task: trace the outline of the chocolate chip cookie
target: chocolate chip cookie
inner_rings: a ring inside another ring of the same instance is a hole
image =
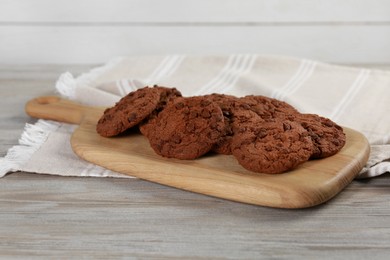
[[[96,129],[101,136],[108,137],[115,136],[136,125],[137,125],[150,115],[156,110],[160,109],[172,96],[181,96],[180,92],[173,88],[155,86],[153,87],[147,87],[139,89],[130,93],[124,97],[112,107],[105,110],[103,115],[98,121]]]
[[[169,102],[166,106],[157,116],[149,122],[148,133],[147,137],[151,146],[156,153],[165,157],[181,159],[194,159],[208,152],[220,138],[225,126],[224,119],[221,108],[215,103],[202,97],[193,97],[185,98],[176,98]]]
[[[242,166],[247,169],[255,172],[272,174],[281,173],[292,169],[308,160],[313,152],[313,143],[307,131],[298,123],[287,120],[263,119],[253,111],[249,110],[236,111],[233,122],[235,132],[232,142],[232,152],[235,157]]]
[[[342,128],[329,119],[313,114],[302,114],[292,106],[285,102],[263,96],[256,96],[250,95],[242,98],[252,111],[256,112],[261,118],[266,119],[274,118],[280,120],[287,120],[299,123],[307,130],[314,144],[315,149],[313,151],[312,159],[328,157],[338,152],[345,144],[346,138]]]
[[[297,109],[285,102],[279,100],[264,96],[258,95],[250,95],[240,98],[241,101],[247,105],[247,108],[257,113],[261,118],[266,119],[276,118],[287,119],[291,118],[292,115],[299,113]]]
[[[151,146],[156,153],[164,157],[188,160],[197,158],[211,151],[221,154],[232,154],[244,168],[255,172],[273,174],[285,172],[294,168],[310,159],[324,158],[337,153],[345,144],[346,138],[342,128],[329,119],[313,114],[303,114],[288,103],[264,96],[251,95],[239,98],[234,96],[216,93],[204,96],[182,97],[180,92],[174,88],[168,88],[155,85],[153,88],[147,87],[130,93],[119,101],[115,106],[106,110],[97,125],[96,129],[99,134],[106,137],[117,135],[130,128],[138,125],[141,133],[147,137]]]
[[[236,97],[231,95],[212,93],[214,94],[205,95],[204,97],[214,102],[221,108],[224,118],[224,122],[225,126],[220,138],[214,146],[213,145],[212,151],[219,154],[229,155],[233,153],[231,153],[231,143],[233,135],[233,131],[231,123],[233,111],[238,105],[239,99]]]
[[[346,137],[341,126],[338,125],[334,122],[327,118],[322,117],[315,114],[301,114],[296,116],[295,121],[301,124],[308,132],[314,144],[315,148],[311,157],[312,159],[328,157],[335,154],[342,149],[346,141]]]
[[[153,127],[153,121],[162,110],[164,109],[168,102],[178,97],[180,97],[183,95],[175,88],[171,88],[163,87],[155,85],[154,88],[158,89],[160,95],[160,99],[158,104],[156,108],[139,124],[139,129],[142,134],[146,136],[148,136],[148,134],[150,127]]]

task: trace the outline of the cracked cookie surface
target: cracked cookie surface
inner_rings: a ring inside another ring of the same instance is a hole
[[[313,152],[313,143],[307,131],[298,123],[287,120],[265,120],[252,111],[244,110],[242,111],[237,111],[233,123],[235,131],[232,142],[232,152],[235,157],[242,166],[247,169],[255,172],[272,174],[281,173],[292,169],[308,160]]]
[[[231,143],[233,135],[233,131],[231,123],[233,111],[239,102],[239,98],[231,95],[212,93],[214,94],[205,95],[204,97],[214,102],[221,108],[224,118],[224,124],[225,126],[220,138],[214,146],[213,145],[212,151],[219,154],[229,155],[232,154],[231,149]]]
[[[187,98],[177,98],[168,103],[164,109],[160,112],[156,118],[150,120],[150,125],[147,137],[151,146],[156,153],[165,157],[181,159],[195,159],[208,152],[219,139],[224,129],[224,121],[222,111],[218,105],[211,101],[202,97],[191,97]]]
[[[257,96],[252,95],[241,98],[250,109],[258,114],[261,118],[266,119],[287,120],[296,122],[302,125],[303,128],[308,131],[314,145],[313,153],[311,159],[325,158],[335,154],[345,145],[346,137],[342,128],[334,122],[327,118],[325,118],[315,114],[305,114],[301,113],[292,106],[283,101],[263,96]]]
[[[264,119],[269,119],[274,118],[287,119],[291,116],[299,113],[297,109],[285,102],[272,98],[264,96],[258,95],[248,95],[239,99],[246,104],[247,108],[253,111],[257,114]]]
[[[156,153],[164,157],[188,160],[197,158],[211,151],[220,154],[233,155],[244,168],[254,172],[274,174],[291,170],[307,160],[328,157],[338,152],[345,145],[346,137],[342,128],[329,119],[313,114],[302,114],[288,103],[264,96],[249,95],[244,97],[237,97],[230,95],[216,93],[202,96],[182,97],[180,92],[174,88],[169,88],[155,85],[134,91],[125,96],[113,107],[106,110],[98,122],[96,129],[99,134],[107,137],[117,135],[132,127],[137,125],[142,133],[149,141],[150,145]]]
[[[97,132],[102,136],[109,137],[117,135],[138,124],[151,115],[156,110],[165,104],[167,99],[172,96],[181,96],[180,92],[173,88],[169,88],[157,86],[152,87],[145,87],[132,92],[121,99],[112,107],[105,110],[103,115],[99,120],[96,127]]]
[[[315,149],[314,150],[311,159],[323,158],[328,157],[337,153],[345,144],[346,140],[346,136],[341,126],[338,125],[334,122],[327,118],[314,114],[301,114],[296,116],[296,122],[299,122],[308,132],[314,144]]]

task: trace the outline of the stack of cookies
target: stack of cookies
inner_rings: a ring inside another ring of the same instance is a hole
[[[118,135],[133,127],[139,127],[140,132],[148,139],[151,146],[156,153],[164,157],[188,160],[197,158],[211,152],[227,155],[233,155],[243,167],[251,171],[270,174],[281,173],[292,169],[308,160],[327,157],[336,153],[344,146],[346,138],[342,128],[335,123],[328,119],[314,114],[302,114],[293,107],[285,102],[263,96],[257,96],[253,95],[242,97],[220,94],[213,94],[201,96],[183,97],[177,89],[158,86],[146,87],[130,93],[124,97],[113,107],[106,109],[104,113],[98,122],[96,130],[101,136],[108,137]]]

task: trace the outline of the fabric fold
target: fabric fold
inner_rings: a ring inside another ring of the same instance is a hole
[[[19,144],[9,149],[5,157],[0,158],[0,177],[2,177],[8,173],[8,172],[21,170],[19,169],[28,162],[34,154],[46,141],[50,133],[56,131],[61,124],[57,122],[50,121],[44,120],[39,120],[34,124],[26,124],[24,131],[21,136],[19,140]]]

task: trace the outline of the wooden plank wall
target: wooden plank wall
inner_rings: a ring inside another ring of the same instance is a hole
[[[390,0],[204,0],[51,0],[0,0],[0,63],[6,64],[53,63],[100,63],[120,55],[155,55],[179,53],[184,54],[214,54],[247,53],[272,54],[302,57],[330,62],[345,63],[390,64]]]

